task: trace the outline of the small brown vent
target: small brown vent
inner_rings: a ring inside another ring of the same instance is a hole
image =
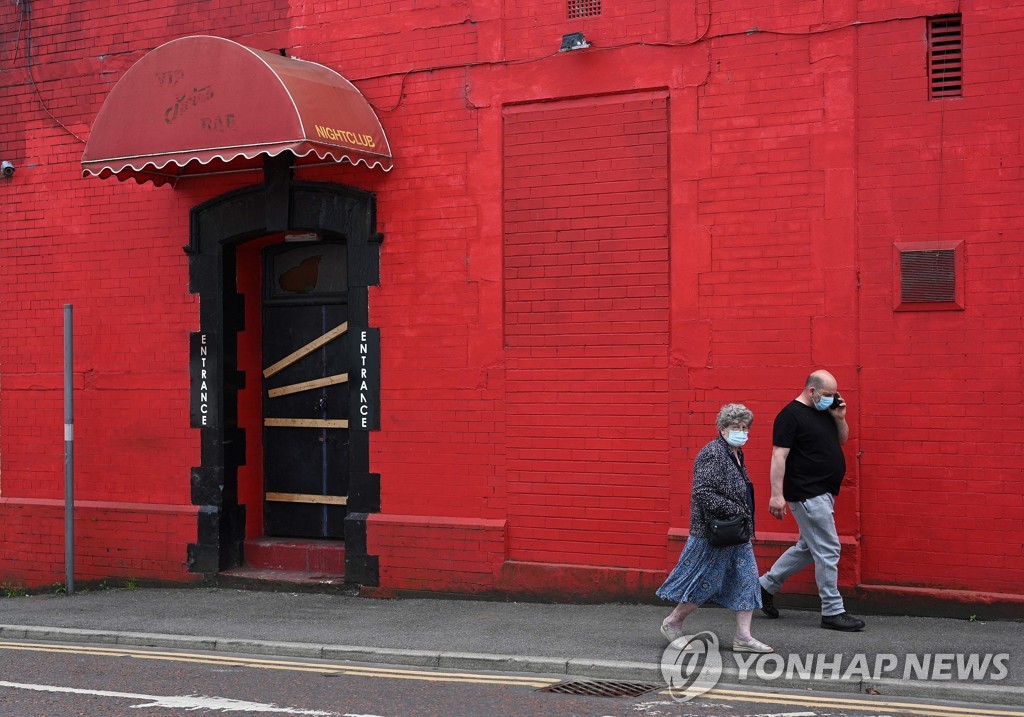
[[[929,95],[930,99],[937,99],[962,96],[962,24],[961,15],[947,15],[929,18],[928,23],[928,53]]]
[[[901,302],[906,303],[919,303],[952,302],[956,300],[955,249],[942,250],[902,251],[900,257]]]
[[[601,4],[601,0],[568,0],[567,5],[567,15],[568,19],[574,19],[601,15],[602,9]]]

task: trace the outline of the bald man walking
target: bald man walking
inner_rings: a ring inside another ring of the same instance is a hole
[[[839,394],[837,381],[828,371],[818,370],[808,376],[803,391],[776,416],[773,431],[773,448],[770,472],[771,494],[768,511],[777,519],[782,520],[788,507],[799,527],[799,538],[760,579],[763,613],[770,618],[779,618],[779,612],[773,603],[775,594],[789,577],[813,562],[821,604],[821,627],[843,631],[858,631],[865,627],[864,621],[847,613],[838,586],[838,565],[841,547],[834,521],[834,506],[846,469],[842,447],[849,437],[849,427],[846,421],[846,404]]]

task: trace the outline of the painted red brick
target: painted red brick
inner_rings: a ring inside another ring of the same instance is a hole
[[[188,334],[198,328],[198,301],[188,288],[188,209],[230,190],[260,181],[259,175],[185,180],[175,188],[81,179],[78,161],[98,110],[114,82],[146,51],[182,34],[210,33],[329,65],[353,80],[379,113],[395,152],[396,168],[386,175],[348,167],[306,169],[297,179],[353,185],[377,193],[382,285],[370,290],[371,322],[382,335],[382,430],[371,439],[371,466],[382,479],[382,511],[370,521],[371,553],[379,555],[382,588],[496,593],[647,596],[674,562],[688,523],[690,468],[723,402],[744,401],[757,415],[747,454],[761,507],[766,505],[771,420],[813,367],[830,367],[851,407],[850,473],[839,502],[844,588],[927,589],[956,601],[978,592],[1022,597],[1024,561],[1016,535],[1024,521],[1021,292],[1021,126],[1024,74],[1015,52],[1024,10],[1007,0],[964,8],[964,97],[929,102],[925,73],[925,17],[959,9],[942,3],[756,1],[607,3],[598,17],[568,19],[565,3],[335,3],[215,0],[195,5],[101,2],[32,4],[32,64],[26,62],[24,41],[5,50],[0,99],[15,118],[0,131],[0,156],[19,165],[14,179],[0,181],[4,226],[0,247],[0,579],[44,586],[63,577],[61,305],[76,305],[76,495],[81,502],[81,575],[187,580],[186,546],[197,538],[189,470],[200,462],[198,434],[188,426]],[[963,311],[894,311],[894,243],[962,240],[966,261]],[[238,408],[248,438],[239,487],[250,538],[262,534],[258,382],[248,380]],[[758,557],[764,567],[792,540],[795,526],[761,512]],[[258,324],[239,335],[240,367],[255,379],[260,365]],[[239,287],[254,313],[256,244],[243,249]],[[592,51],[556,53],[562,33],[585,31]],[[18,27],[22,3],[0,7],[0,27]],[[813,594],[809,572],[789,588]]]

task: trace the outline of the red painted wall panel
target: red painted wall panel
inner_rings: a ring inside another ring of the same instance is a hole
[[[1019,313],[1021,257],[1013,235],[1019,232],[1020,148],[1013,138],[1018,122],[1024,69],[997,49],[1024,21],[1019,8],[993,7],[964,16],[964,98],[930,102],[923,82],[901,83],[900,89],[872,81],[892,72],[875,60],[860,67],[863,100],[858,111],[861,238],[863,400],[874,408],[861,419],[865,582],[955,588],[1017,594],[1024,583],[1024,563],[1017,540],[978,539],[996,526],[1018,536],[1024,515],[1019,466],[1024,412],[1022,408]],[[939,239],[962,241],[966,264],[963,312],[894,312],[893,242],[929,242]],[[859,56],[873,59],[884,46],[893,54],[885,66],[904,67],[925,51],[919,23],[904,23],[880,32],[873,27],[859,35]]]
[[[611,96],[506,108],[504,119],[504,326],[507,362],[506,425],[508,460],[509,559],[518,561],[647,568],[661,565],[665,529],[649,518],[665,514],[668,489],[667,431],[668,259],[668,101],[664,93],[646,95]]]

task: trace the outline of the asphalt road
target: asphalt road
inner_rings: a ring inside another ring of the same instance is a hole
[[[855,696],[723,689],[677,704],[662,684],[649,693],[628,697],[594,697],[552,693],[540,689],[564,682],[560,677],[498,673],[444,671],[304,659],[287,659],[183,651],[7,641],[0,643],[0,717],[173,717],[189,715],[292,715],[314,717],[638,717],[868,717],[912,715],[919,717],[1004,717],[1024,711],[947,703],[930,706],[921,702]]]

